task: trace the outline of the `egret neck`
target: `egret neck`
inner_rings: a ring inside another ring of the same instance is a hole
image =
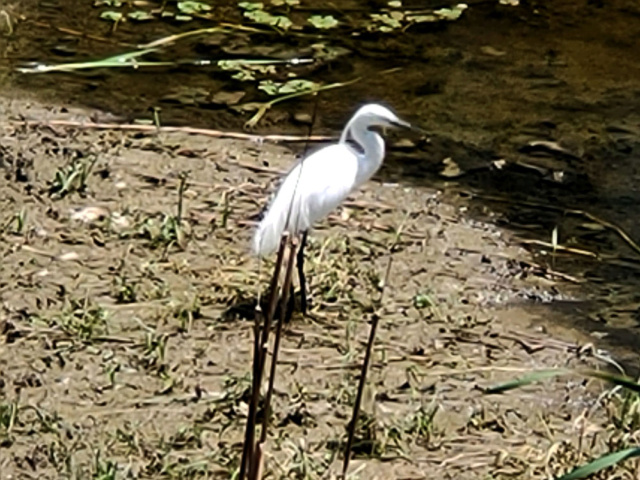
[[[346,125],[339,142],[348,146],[346,140],[350,136],[355,143],[360,147],[362,151],[354,151],[358,158],[358,167],[355,184],[358,186],[370,179],[380,167],[383,161],[385,153],[385,144],[383,138],[377,133],[369,129],[370,125],[361,118],[355,118]]]

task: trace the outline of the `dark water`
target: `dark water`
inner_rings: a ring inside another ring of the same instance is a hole
[[[429,132],[431,139],[393,148],[381,177],[406,184],[442,188],[466,202],[471,199],[471,213],[483,219],[487,208],[498,213],[498,221],[527,239],[549,242],[556,226],[560,245],[602,255],[601,259],[559,252],[554,260],[539,254],[539,261],[555,270],[588,280],[576,290],[585,301],[582,308],[559,306],[568,323],[577,328],[608,333],[611,344],[634,348],[640,343],[634,332],[640,321],[639,303],[640,255],[612,226],[616,226],[640,243],[638,222],[640,133],[640,6],[635,0],[526,2],[517,7],[500,6],[497,2],[473,1],[458,21],[412,27],[404,32],[385,34],[376,32],[351,35],[375,7],[366,2],[350,2],[337,13],[330,4],[314,4],[315,13],[334,15],[347,26],[325,35],[309,29],[283,36],[267,29],[260,32],[235,31],[191,38],[161,49],[144,59],[180,62],[170,67],[95,69],[73,73],[19,74],[12,69],[28,62],[75,62],[133,51],[136,46],[173,34],[228,23],[237,25],[244,21],[235,2],[217,2],[209,17],[182,24],[168,21],[119,24],[117,30],[97,17],[106,7],[94,8],[90,1],[46,0],[16,3],[2,8],[15,21],[2,39],[4,95],[30,95],[46,103],[94,107],[111,113],[121,121],[152,118],[151,110],[159,108],[163,123],[240,130],[250,114],[237,114],[215,98],[218,92],[245,92],[242,102],[264,101],[267,97],[250,82],[240,82],[216,66],[194,66],[192,61],[249,58],[276,59],[311,58],[316,44],[346,53],[333,60],[294,66],[279,66],[273,78],[285,81],[290,73],[326,84],[361,79],[349,86],[321,93],[317,100],[305,97],[276,105],[258,125],[257,132],[306,134],[309,127],[295,120],[316,114],[315,133],[334,133],[361,102],[382,101]],[[304,5],[289,15],[300,23],[312,12]],[[441,2],[421,2],[420,8],[441,7]]]

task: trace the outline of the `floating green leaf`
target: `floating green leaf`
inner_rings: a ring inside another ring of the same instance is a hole
[[[244,12],[244,16],[257,23],[268,25],[286,30],[288,30],[293,24],[290,19],[284,16],[275,16],[263,10],[248,10]]]
[[[190,15],[202,13],[210,11],[212,7],[206,3],[194,1],[183,1],[177,3],[177,7],[180,12],[187,15]]]
[[[404,12],[396,10],[384,13],[375,13],[370,15],[371,19],[366,28],[371,31],[389,32],[409,26],[412,24],[433,22],[457,20],[468,7],[467,4],[461,3],[449,8],[443,8],[428,12],[420,13],[408,11]],[[399,8],[402,6],[401,2],[392,0],[387,4],[393,8]]]
[[[248,11],[252,11],[261,10],[264,8],[264,4],[261,2],[239,2],[238,7],[244,10]]]
[[[347,86],[360,80],[360,77],[349,81],[320,86],[306,90],[282,95],[275,98],[267,102],[246,104],[232,107],[238,111],[250,108],[257,111],[244,125],[246,129],[255,127],[260,120],[271,107],[276,104],[285,101],[305,95],[312,94],[321,91]]]
[[[319,59],[326,61],[331,61],[341,56],[351,53],[351,50],[338,46],[321,43],[313,44],[311,46],[314,52],[313,57]]]
[[[183,22],[185,22],[193,20],[193,16],[187,14],[179,13],[172,12],[172,11],[165,10],[159,15],[164,19],[172,19],[176,21]]]
[[[127,17],[133,20],[138,21],[147,21],[151,20],[155,18],[151,13],[145,11],[139,10],[138,11],[128,12]]]
[[[104,20],[115,22],[117,22],[121,20],[123,16],[123,14],[119,12],[111,11],[105,11],[100,14],[100,18]]]
[[[295,6],[300,5],[300,1],[298,0],[271,0],[271,4],[274,6],[282,6],[286,5],[292,7],[290,6]]]
[[[93,3],[94,7],[106,6],[111,7],[118,8],[122,6],[122,1],[120,0],[97,0]]]
[[[405,18],[408,22],[419,23],[432,22],[436,22],[440,19],[434,15],[409,15]]]
[[[309,17],[308,22],[316,28],[321,29],[330,29],[336,27],[339,23],[334,17],[330,15],[325,16],[317,15]]]
[[[452,21],[457,20],[468,7],[466,4],[461,3],[449,9],[445,8],[439,9],[434,11],[433,14],[445,20]]]
[[[254,81],[255,79],[255,75],[253,72],[246,70],[239,70],[239,71],[231,76],[231,78],[232,78],[239,81]]]
[[[237,71],[232,77],[233,78],[240,81],[252,81],[256,79],[254,75],[259,74],[267,75],[276,73],[276,71],[274,63],[281,63],[272,61],[264,60],[220,60],[218,63],[218,67],[226,71]]]
[[[218,65],[221,69],[226,70],[233,70],[238,69],[241,63],[241,61],[237,60],[218,60]]]
[[[306,91],[319,88],[319,84],[309,80],[299,79],[293,79],[283,83],[266,80],[261,81],[257,88],[272,96]]]
[[[370,14],[373,23],[369,25],[368,30],[377,30],[383,32],[389,32],[395,29],[398,29],[402,27],[402,23],[401,22],[404,18],[404,14],[401,12],[395,11],[397,12],[393,12],[382,14]]]

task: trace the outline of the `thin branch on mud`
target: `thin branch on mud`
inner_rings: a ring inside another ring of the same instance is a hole
[[[36,26],[44,28],[52,29],[65,34],[88,39],[100,42],[119,45],[127,47],[134,47],[135,45],[128,43],[96,35],[90,34],[69,28],[63,27],[58,27],[45,22],[37,21],[27,21]]]
[[[583,217],[595,223],[599,224],[603,227],[614,232],[636,253],[640,255],[640,246],[620,227],[613,223],[599,217],[584,210],[568,208],[538,202],[526,201],[519,201],[509,198],[505,198],[497,196],[480,194],[470,191],[466,191],[460,190],[459,193],[463,193],[472,197],[480,198],[485,200],[503,203],[507,203],[529,207],[559,212],[568,215]]]
[[[554,245],[551,243],[534,239],[524,239],[520,240],[523,244],[530,245],[535,245],[550,248],[548,249],[554,248],[558,252],[564,252],[582,256],[584,256],[600,260],[601,258],[598,253],[592,252],[587,250],[570,247],[566,247],[561,245]]]
[[[5,125],[26,125],[30,127],[56,127],[54,126],[83,129],[134,131],[156,133],[182,133],[221,138],[228,138],[258,142],[270,142],[274,143],[287,142],[292,143],[312,141],[313,142],[321,142],[333,140],[334,137],[316,135],[312,136],[282,135],[273,134],[271,135],[258,135],[235,132],[189,127],[144,125],[84,122],[65,120],[52,120],[50,121],[13,121],[5,123]]]
[[[235,161],[234,164],[242,168],[244,168],[257,173],[264,173],[272,175],[282,175],[286,173],[286,171],[273,168],[264,167],[259,165],[250,164],[248,163]]]
[[[529,260],[525,260],[521,258],[515,258],[511,256],[502,254],[493,254],[492,256],[509,261],[515,261],[532,269],[533,273],[545,277],[556,277],[563,280],[578,284],[586,282],[584,280],[562,272],[557,271]]]
[[[287,308],[292,282],[293,265],[297,259],[303,298],[305,294],[304,288],[301,258],[307,233],[303,233],[302,242],[294,232],[285,231],[281,238],[279,251],[271,283],[269,309],[264,321],[262,336],[259,344],[259,324],[257,319],[254,327],[255,331],[254,348],[254,377],[252,399],[253,416],[248,421],[240,473],[240,480],[244,480],[244,473],[248,466],[248,479],[253,480],[261,480],[264,466],[264,447],[266,442],[271,412],[271,401],[274,385],[283,324],[289,321],[293,313],[293,309]],[[271,366],[268,379],[268,386],[265,398],[260,438],[254,447],[253,440],[255,433],[255,417],[264,367],[266,360],[268,334],[271,321],[275,313],[276,303],[278,296],[278,283],[281,269],[285,258],[286,264],[284,281],[280,297],[281,305],[272,353]],[[318,96],[316,92],[313,115],[307,138],[311,138],[312,129],[315,122]],[[293,200],[289,206],[287,217],[285,225],[288,225],[293,207]],[[309,142],[305,142],[303,157],[305,157]],[[259,317],[260,310],[259,305],[255,310]]]
[[[216,33],[234,33],[234,31],[241,31],[262,34],[271,33],[262,29],[258,29],[234,24],[224,23],[219,26],[186,31],[178,34],[172,34],[155,40],[145,44],[139,44],[138,49],[155,48],[170,45],[184,39],[196,36],[210,35]]]
[[[627,258],[622,256],[601,254],[581,249],[556,245],[555,247],[556,251],[567,252],[565,253],[583,256],[595,259],[601,262],[605,262],[612,265],[616,265],[635,270],[640,270],[639,260],[636,258]],[[541,246],[549,249],[553,248],[553,244],[548,242],[532,239],[520,239],[521,243],[531,245]],[[561,278],[583,284],[584,280],[579,280],[573,277],[546,269],[548,274],[558,276]],[[520,260],[518,261],[535,266],[533,263]]]

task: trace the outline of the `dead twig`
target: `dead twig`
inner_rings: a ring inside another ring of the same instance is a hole
[[[134,45],[129,43],[118,41],[108,38],[96,35],[88,34],[88,33],[64,27],[58,27],[45,22],[32,20],[27,22],[36,26],[44,28],[52,29],[65,34],[88,39],[104,43],[115,44],[127,47],[134,47]]]
[[[491,201],[503,203],[508,203],[527,207],[538,208],[562,213],[568,215],[583,217],[608,229],[615,233],[636,253],[640,255],[640,247],[622,228],[587,211],[578,209],[566,208],[538,202],[524,201],[514,201],[513,199],[496,196],[479,194],[471,191],[464,191],[460,190],[459,193],[464,193],[472,197],[480,198]]]
[[[600,259],[600,255],[596,253],[587,250],[570,247],[565,247],[561,245],[554,245],[548,242],[532,239],[522,239],[521,242],[527,245],[535,245],[554,249],[558,252],[564,252],[582,256],[591,257],[591,258]]]
[[[31,127],[53,127],[57,126],[70,128],[83,129],[109,130],[132,131],[156,133],[182,133],[221,138],[228,138],[258,142],[270,142],[274,143],[287,142],[291,143],[302,142],[314,142],[329,141],[334,137],[320,136],[275,135],[258,135],[227,131],[190,127],[145,125],[105,123],[98,123],[89,121],[85,122],[66,120],[51,120],[49,121],[11,121],[4,124],[13,126],[18,125],[25,125]]]

